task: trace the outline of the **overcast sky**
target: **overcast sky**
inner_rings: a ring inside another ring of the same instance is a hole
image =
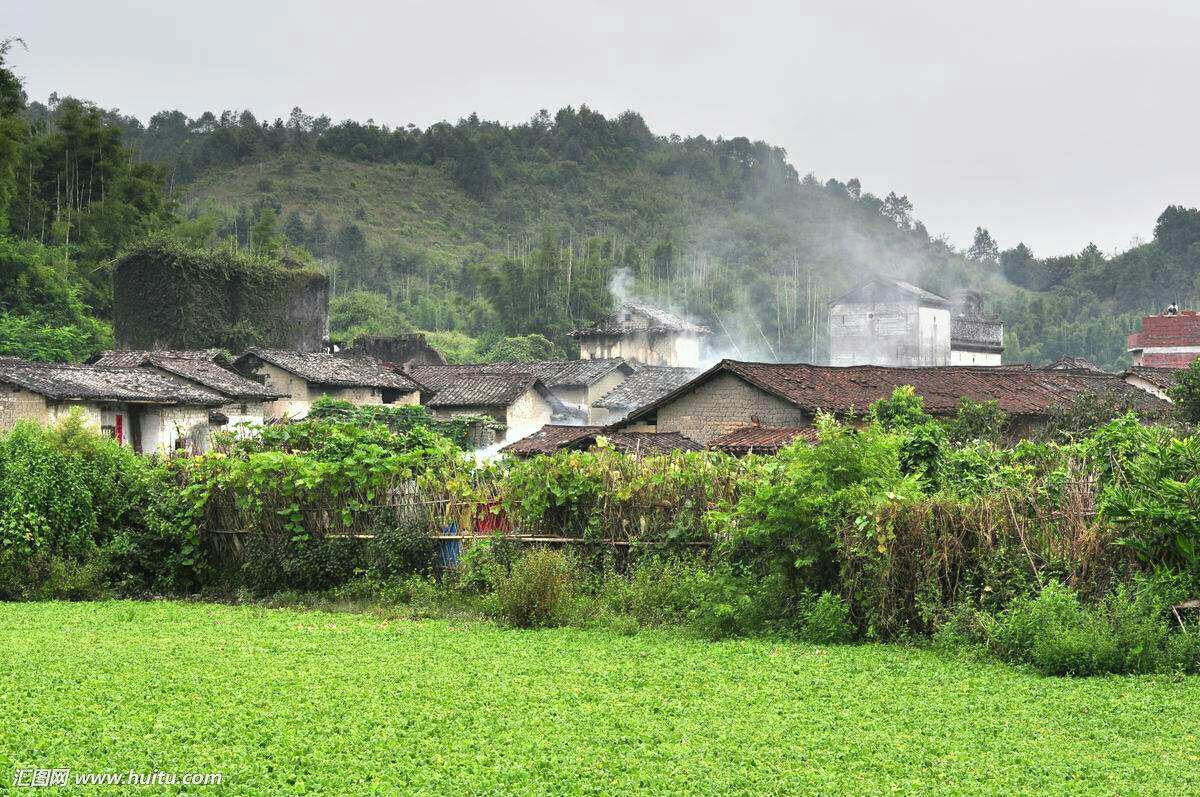
[[[1200,0],[1095,0],[872,2],[865,0],[692,2],[404,2],[206,0],[199,3],[0,0],[0,35],[20,35],[30,48],[11,55],[31,97],[44,100],[51,91],[87,98],[145,119],[156,110],[175,107],[189,114],[243,107],[272,120],[299,104],[308,113],[420,126],[477,112],[485,118],[519,123],[543,108],[585,103],[607,115],[637,109],[656,133],[749,136],[783,146],[800,174],[861,179],[865,190],[908,194],[931,232],[965,246],[977,225],[987,226],[1003,247],[1024,240],[1040,255],[1071,252],[1093,241],[1107,251],[1127,248],[1134,237],[1150,238],[1156,215],[1168,204],[1200,205]]]

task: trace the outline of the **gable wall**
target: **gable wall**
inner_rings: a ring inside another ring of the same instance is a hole
[[[45,423],[49,416],[47,402],[44,397],[26,390],[4,385],[0,387],[0,431],[6,431],[10,429],[20,420],[33,420]]]
[[[649,430],[661,432],[678,432],[703,445],[719,436],[750,425],[756,417],[763,426],[809,426],[812,420],[805,411],[728,373],[722,373],[672,401],[659,407],[656,424]],[[640,429],[643,425],[635,425],[629,429]]]

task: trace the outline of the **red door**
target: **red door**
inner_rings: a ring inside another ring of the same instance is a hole
[[[124,445],[124,419],[122,414],[115,414],[115,438],[119,445]]]

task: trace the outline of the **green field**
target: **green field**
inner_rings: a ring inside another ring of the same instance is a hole
[[[222,772],[223,785],[193,789],[201,794],[356,793],[989,793],[1200,794],[1200,679],[1118,677],[1078,680],[1041,678],[1011,668],[889,646],[820,647],[765,641],[706,642],[655,631],[623,636],[597,630],[516,631],[480,624],[199,604],[193,603],[0,604],[0,762],[6,787],[16,767],[69,767],[75,772]]]

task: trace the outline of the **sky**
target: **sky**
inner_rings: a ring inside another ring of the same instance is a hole
[[[657,134],[745,136],[783,146],[800,174],[861,180],[865,191],[907,194],[931,233],[966,247],[977,226],[985,226],[1005,249],[1023,240],[1039,257],[1074,252],[1093,242],[1109,253],[1151,237],[1156,216],[1169,204],[1200,206],[1200,0],[1095,0],[871,2],[860,0],[610,2],[453,2],[313,2],[98,2],[0,0],[0,37],[21,36],[29,47],[9,54],[31,98],[43,100],[54,90],[146,119],[160,109],[179,109],[194,117],[206,110],[251,109],[259,119],[285,117],[297,105],[310,114],[421,126],[478,112],[482,118],[521,123],[541,109],[584,104],[608,116],[636,109]]]

